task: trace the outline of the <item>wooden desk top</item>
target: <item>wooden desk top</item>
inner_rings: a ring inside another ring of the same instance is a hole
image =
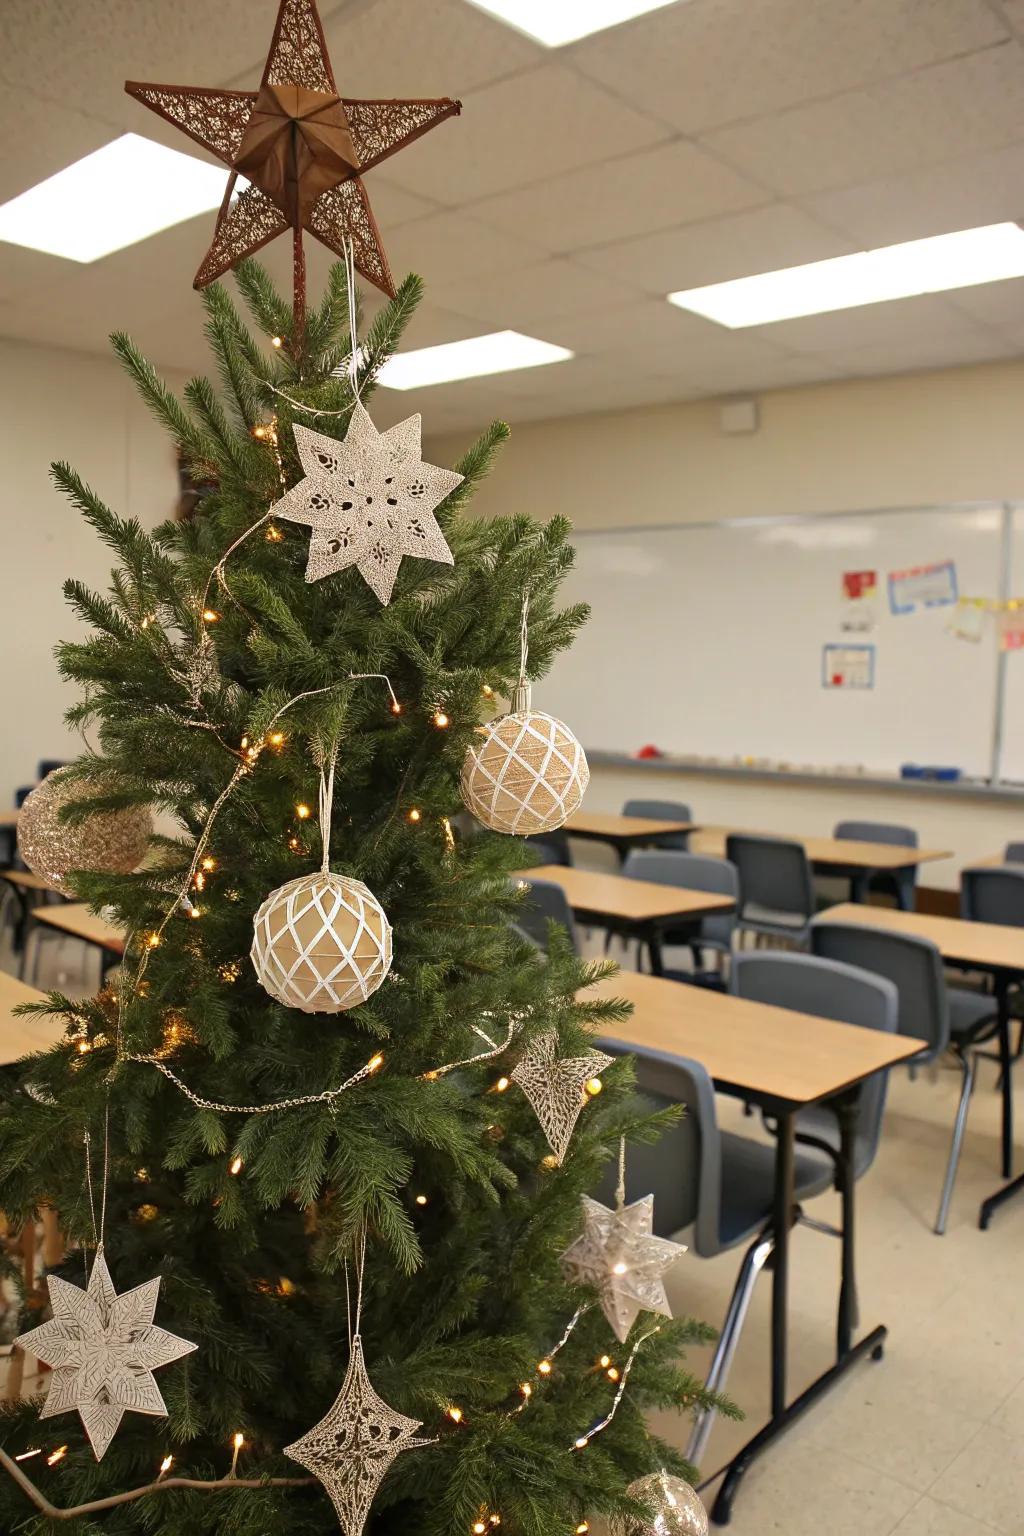
[[[64,1021],[56,1018],[33,1016],[16,1018],[12,1016],[14,1008],[23,1003],[42,1001],[44,994],[4,972],[0,972],[0,1066],[8,1065],[31,1053],[47,1049],[63,1037],[65,1032]]]
[[[598,914],[628,923],[640,923],[675,918],[695,918],[734,911],[735,901],[726,896],[561,866],[544,865],[519,872],[513,877],[524,881],[543,880],[560,885],[574,911]]]
[[[858,840],[835,839],[831,837],[801,837],[781,832],[779,837],[785,840],[802,843],[812,864],[822,868],[833,867],[858,868],[868,870],[892,870],[915,866],[953,856],[951,851],[916,848]],[[701,851],[725,856],[727,835],[732,832],[741,833],[741,829],[714,826],[699,828],[701,835]],[[750,835],[775,835],[761,832]]]
[[[866,904],[847,903],[829,907],[815,919],[815,923],[837,922],[865,925],[929,939],[938,947],[944,959],[963,963],[982,970],[1001,969],[1024,972],[1024,929],[910,912]]]
[[[57,889],[44,878],[30,871],[12,868],[0,870],[0,879],[17,888],[26,890],[51,891]]]
[[[578,812],[566,822],[563,830],[571,836],[598,838],[641,840],[672,834],[686,833],[695,830],[695,825],[684,821],[668,820],[595,812]]]
[[[877,1071],[914,1056],[922,1050],[920,1041],[823,1019],[647,975],[624,971],[577,994],[581,1000],[625,998],[634,1004],[634,1014],[625,1022],[611,1025],[603,1038],[631,1046],[644,1046],[701,1061],[717,1086],[793,1104],[809,1104],[839,1092]]]
[[[20,813],[18,809],[8,809],[6,810],[0,810],[0,829],[12,829],[16,827]]]
[[[118,953],[123,953],[125,935],[123,929],[94,914],[84,903],[72,903],[64,905],[33,908],[32,919],[59,929],[88,942]]]

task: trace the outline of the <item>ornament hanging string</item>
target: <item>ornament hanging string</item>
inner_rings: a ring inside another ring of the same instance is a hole
[[[360,355],[357,334],[357,310],[356,273],[354,259],[354,245],[350,236],[343,243],[343,259],[346,277],[346,286],[350,339],[350,353],[346,370],[340,367],[335,370],[335,376],[342,376],[347,370],[350,386],[355,402],[360,402],[362,385],[359,377]],[[315,408],[302,402],[269,380],[263,380],[265,387],[295,410],[312,418],[336,418],[350,415],[352,408],[351,402],[340,409]]]
[[[624,1135],[620,1139],[619,1156],[618,1179],[616,1191],[616,1201],[618,1210],[622,1210],[625,1206],[626,1198],[625,1170],[626,1166],[626,1139]]]
[[[326,877],[330,872],[330,844],[332,823],[335,774],[339,744],[335,740],[329,752],[321,756],[320,767],[319,812],[322,847],[321,873]]]

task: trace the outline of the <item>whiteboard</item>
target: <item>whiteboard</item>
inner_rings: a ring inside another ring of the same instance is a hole
[[[1002,711],[1001,778],[1008,782],[1018,784],[1024,783],[1024,649],[1006,653],[1002,660],[1004,702]],[[1024,507],[1013,508],[1006,588],[1007,596],[1024,598]]]
[[[961,594],[996,597],[1001,587],[1003,506],[994,504],[738,521],[675,527],[576,533],[577,564],[562,589],[567,600],[590,602],[593,618],[535,691],[537,706],[567,721],[586,747],[632,754],[649,742],[671,755],[762,761],[799,769],[892,772],[905,762],[951,764],[974,776],[990,770],[999,670],[995,624],[988,623],[979,641],[956,640],[946,629],[953,608],[939,607],[897,616],[890,609],[886,578],[891,571],[953,560]],[[823,647],[850,642],[875,645],[873,688],[823,687]],[[879,573],[875,628],[867,634],[843,634],[842,573],[871,568]],[[1024,777],[1024,659],[1020,656],[1020,763]]]

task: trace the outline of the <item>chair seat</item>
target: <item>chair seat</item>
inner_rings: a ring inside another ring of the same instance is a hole
[[[722,1168],[720,1238],[723,1249],[741,1243],[761,1229],[772,1214],[776,1147],[729,1133],[721,1135]],[[807,1199],[828,1189],[834,1181],[833,1167],[824,1155],[804,1151],[797,1147],[794,1162],[794,1189],[797,1200]]]
[[[795,1122],[796,1135],[813,1137],[829,1146],[838,1154],[841,1139],[839,1125],[836,1115],[824,1105],[814,1105],[798,1113]],[[854,1176],[859,1180],[868,1170],[873,1159],[874,1149],[869,1139],[858,1131],[854,1139]]]
[[[989,1022],[995,1022],[998,1016],[996,1000],[991,996],[958,987],[947,987],[950,1016],[950,1033],[955,1040],[969,1037]]]

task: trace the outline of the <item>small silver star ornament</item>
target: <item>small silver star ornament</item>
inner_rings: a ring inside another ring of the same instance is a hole
[[[581,1057],[557,1059],[558,1035],[554,1029],[537,1037],[511,1074],[511,1078],[524,1092],[535,1112],[558,1163],[564,1161],[578,1118],[588,1099],[587,1086],[614,1058],[597,1051],[589,1051]]]
[[[405,1451],[435,1443],[415,1436],[421,1422],[395,1412],[376,1392],[368,1376],[360,1335],[354,1335],[348,1369],[338,1397],[325,1417],[299,1440],[284,1448],[284,1453],[307,1469],[321,1482],[330,1497],[345,1536],[362,1536],[369,1511],[379,1486],[395,1459]]]
[[[454,559],[434,514],[440,504],[465,478],[456,472],[423,462],[421,444],[421,417],[417,414],[380,434],[364,406],[357,401],[343,442],[295,423],[293,429],[296,446],[305,476],[274,505],[274,517],[312,527],[306,578],[311,583],[354,565],[383,604],[389,604],[402,559],[406,555],[452,565]]]
[[[568,1283],[590,1286],[597,1292],[602,1309],[619,1342],[624,1342],[641,1311],[649,1311],[668,1317],[672,1316],[662,1276],[686,1250],[684,1246],[653,1236],[653,1194],[640,1200],[613,1210],[586,1196],[582,1197],[583,1233],[562,1255],[562,1271]]]
[[[195,1351],[198,1346],[153,1324],[161,1280],[159,1276],[121,1295],[116,1293],[100,1246],[85,1291],[52,1274],[47,1281],[53,1318],[17,1338],[14,1343],[53,1369],[41,1419],[77,1409],[97,1460],[102,1460],[126,1411],[165,1417],[168,1412],[152,1371]]]

